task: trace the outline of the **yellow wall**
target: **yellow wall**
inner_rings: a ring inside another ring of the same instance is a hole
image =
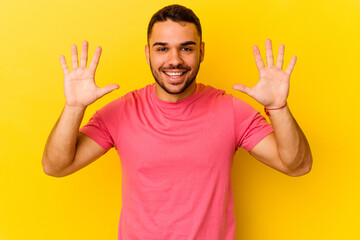
[[[237,152],[232,170],[237,224],[237,239],[255,240],[324,239],[355,239],[360,237],[358,224],[359,210],[359,126],[359,112],[360,0],[304,0],[200,1],[188,0],[177,2],[193,9],[202,22],[206,47],[205,59],[198,76],[198,81],[224,89],[245,100],[262,112],[262,107],[248,97],[231,89],[232,84],[239,83],[254,85],[258,79],[256,66],[252,54],[252,44],[258,44],[263,53],[265,38],[272,38],[275,50],[281,42],[286,45],[285,60],[287,64],[292,55],[298,55],[298,60],[291,78],[291,88],[288,103],[297,120],[306,134],[311,145],[314,161],[312,173],[299,178],[291,178],[258,162],[242,151]],[[41,240],[116,239],[118,222],[121,206],[121,168],[116,152],[112,150],[99,160],[69,177],[59,179],[47,176],[42,172],[41,159],[43,150],[48,134],[59,116],[64,104],[62,85],[63,76],[58,57],[63,53],[70,60],[70,47],[73,43],[80,45],[83,40],[89,40],[91,56],[97,45],[102,45],[103,51],[96,77],[99,86],[117,82],[121,88],[88,107],[84,124],[98,108],[129,91],[154,81],[145,60],[144,51],[147,25],[152,13],[173,1],[119,0],[115,1],[83,0],[0,0],[0,7],[0,149],[0,240],[36,239]]]

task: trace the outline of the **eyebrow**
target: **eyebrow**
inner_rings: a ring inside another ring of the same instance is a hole
[[[152,47],[157,46],[165,46],[169,44],[165,42],[155,42],[152,46]],[[196,45],[197,44],[193,41],[187,41],[180,44],[182,46],[192,45]]]

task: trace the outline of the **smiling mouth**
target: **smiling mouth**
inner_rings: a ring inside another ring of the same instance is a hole
[[[164,73],[168,76],[174,79],[176,79],[185,74],[187,71],[181,72],[169,72],[163,71],[163,73]]]

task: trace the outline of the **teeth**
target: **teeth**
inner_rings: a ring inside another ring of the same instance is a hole
[[[164,72],[169,76],[174,77],[178,77],[184,73],[182,72]]]

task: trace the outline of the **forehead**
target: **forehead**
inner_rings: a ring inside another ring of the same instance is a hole
[[[187,22],[176,22],[169,20],[162,22],[156,22],[153,27],[151,35],[149,39],[150,44],[157,42],[165,42],[170,44],[174,44],[189,41],[199,42],[200,40],[195,24]]]

